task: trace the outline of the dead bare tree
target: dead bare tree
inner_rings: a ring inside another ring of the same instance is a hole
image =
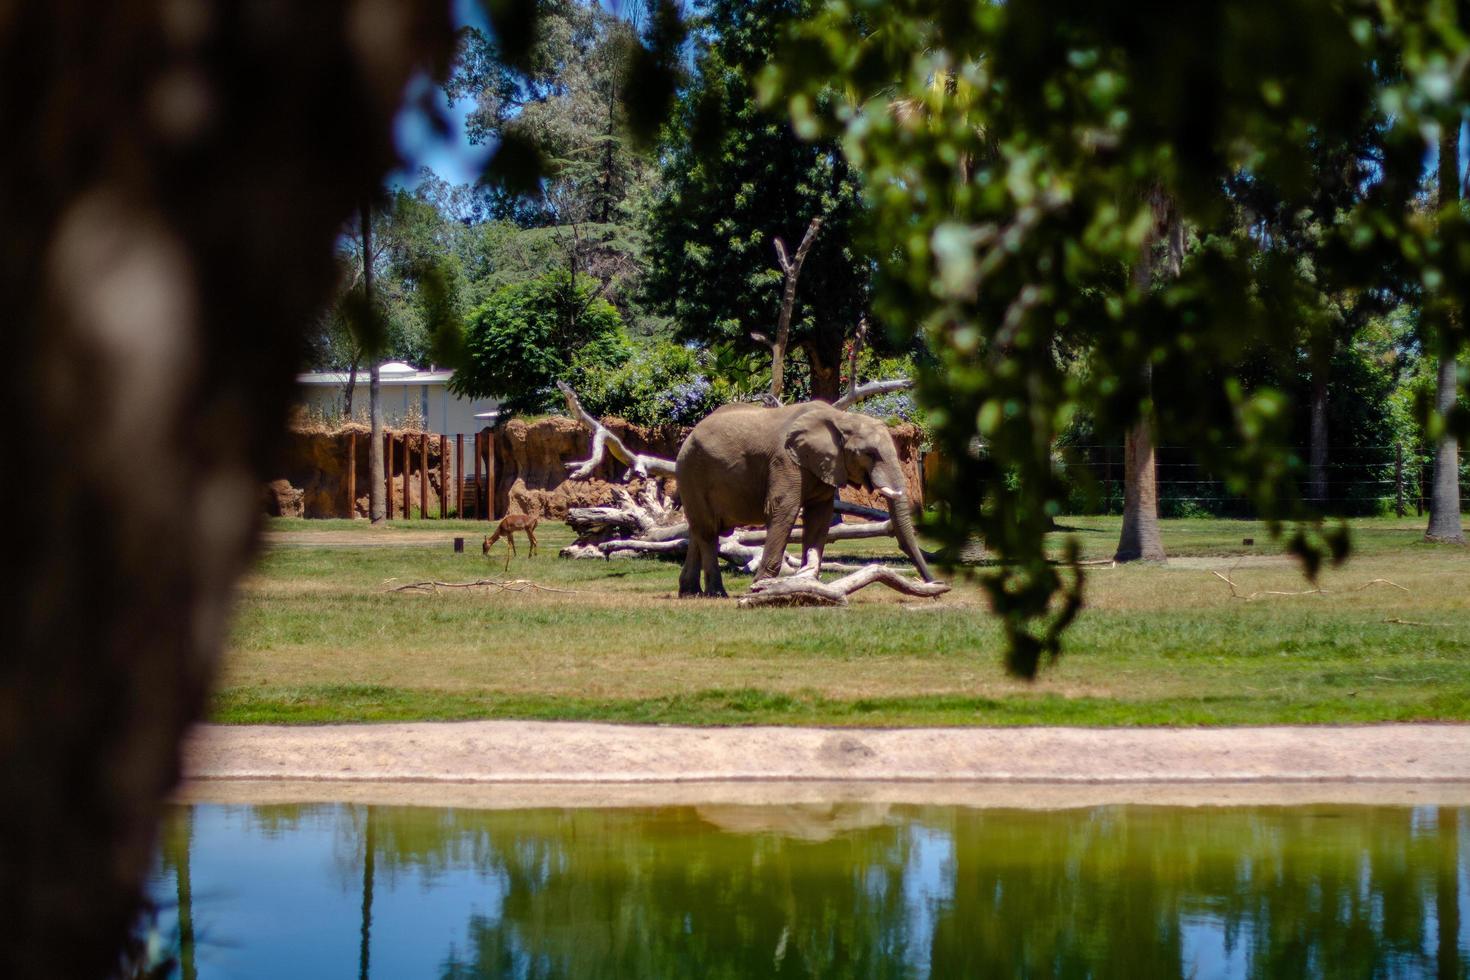
[[[772,369],[771,396],[777,403],[781,403],[784,387],[784,362],[789,343],[790,323],[796,296],[796,288],[802,266],[824,221],[821,217],[813,217],[794,256],[789,256],[784,242],[778,235],[774,240],[778,261],[784,276],[782,299],[774,341],[762,333],[751,333],[752,338],[769,346],[772,351]]]
[[[858,363],[861,352],[865,344],[869,328],[868,317],[864,314],[860,318],[849,353],[849,378],[848,391],[844,397],[850,397],[856,392],[858,384]]]

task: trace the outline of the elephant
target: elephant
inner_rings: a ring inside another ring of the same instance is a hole
[[[780,407],[736,403],[719,408],[696,425],[681,447],[675,464],[679,493],[689,528],[689,545],[679,583],[679,596],[725,596],[719,565],[718,538],[740,525],[765,524],[767,533],[755,580],[778,576],[798,511],[803,519],[803,574],[815,574],[819,568],[838,489],[846,484],[875,489],[888,499],[894,532],[900,546],[926,582],[933,580],[914,533],[909,497],[896,449],[885,423],[871,417],[841,410],[823,402],[807,402]],[[700,591],[701,571],[705,588]]]

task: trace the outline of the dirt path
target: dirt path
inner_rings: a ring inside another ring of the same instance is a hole
[[[465,537],[468,546],[472,540],[479,547],[475,531],[433,530],[417,531],[366,529],[358,530],[265,532],[261,539],[266,548],[294,547],[396,547],[438,544],[451,545],[455,537]],[[490,533],[491,527],[487,522],[484,534]]]
[[[475,805],[628,805],[636,803],[722,800],[760,802],[875,795],[908,802],[984,800],[990,805],[1080,805],[1074,801],[1203,802],[1264,800],[1470,803],[1470,725],[1409,725],[1179,729],[925,729],[677,728],[578,723],[491,721],[306,727],[202,726],[186,745],[187,799],[230,801],[333,799]]]

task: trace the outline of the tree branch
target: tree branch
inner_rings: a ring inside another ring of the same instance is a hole
[[[784,385],[784,361],[789,342],[790,322],[795,300],[797,283],[802,265],[823,223],[823,217],[812,218],[794,257],[788,257],[785,242],[778,236],[774,241],[779,263],[784,275],[783,293],[775,340],[771,345],[773,354],[771,394],[779,403]]]
[[[858,326],[854,336],[852,347],[849,356],[849,387],[845,398],[852,398],[856,393],[858,386],[858,359],[866,340],[869,326],[866,314],[860,317]]]
[[[834,408],[843,409],[871,397],[891,392],[911,389],[915,383],[909,379],[892,379],[888,380],[871,382],[853,389],[833,403]]]
[[[615,458],[629,467],[631,473],[643,477],[658,476],[671,477],[675,476],[675,465],[673,460],[631,452],[620,439],[583,408],[572,389],[563,382],[558,381],[557,386],[564,397],[570,414],[594,430],[590,458],[584,461],[566,464],[572,479],[586,479],[603,460],[605,453],[611,453]]]

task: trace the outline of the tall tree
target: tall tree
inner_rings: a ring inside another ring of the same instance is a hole
[[[630,217],[630,198],[651,172],[651,162],[629,139],[624,82],[628,58],[637,42],[636,25],[593,0],[533,0],[539,27],[528,57],[516,63],[504,57],[496,37],[471,26],[462,33],[460,60],[445,89],[452,101],[463,99],[474,103],[465,123],[470,143],[492,142],[525,148],[544,164],[539,183],[544,194],[498,199],[497,216],[512,217],[522,223],[623,222]],[[629,9],[635,16],[642,6],[633,4]]]
[[[369,519],[374,524],[382,524],[387,517],[384,423],[381,395],[381,374],[376,345],[368,345],[370,361],[369,407],[370,413],[369,465],[368,473],[369,491]],[[378,333],[373,323],[376,319],[375,295],[373,283],[372,203],[365,198],[360,208],[362,263],[362,333],[370,338]]]
[[[1435,446],[1431,483],[1429,520],[1426,535],[1427,540],[1457,543],[1465,543],[1461,517],[1459,470],[1459,445],[1453,426],[1444,423],[1450,421],[1457,398],[1458,321],[1464,316],[1463,308],[1453,304],[1441,304],[1438,309],[1438,321],[1434,336],[1438,349],[1438,365],[1434,407],[1443,427]],[[1458,213],[1461,207],[1462,187],[1459,148],[1462,125],[1462,117],[1456,112],[1442,121],[1438,152],[1438,210],[1442,223],[1450,212]]]
[[[1339,246],[1334,234],[1347,217],[1373,195],[1384,164],[1385,121],[1376,106],[1367,106],[1353,124],[1339,132],[1311,131],[1303,142],[1308,177],[1302,188],[1283,189],[1242,167],[1228,182],[1228,195],[1236,205],[1236,234],[1252,239],[1264,250],[1288,256],[1301,267],[1302,302],[1297,328],[1305,379],[1307,458],[1306,499],[1320,510],[1330,501],[1331,442],[1351,443],[1354,433],[1331,431],[1333,366],[1361,335],[1373,319],[1387,313],[1411,291],[1398,263],[1387,264],[1371,288],[1344,276],[1331,252]],[[1375,64],[1374,71],[1382,77],[1396,70],[1391,63]]]
[[[878,311],[888,323],[924,331],[938,363],[920,382],[919,395],[935,411],[933,438],[951,460],[947,512],[936,528],[956,548],[977,532],[1002,562],[980,576],[1006,631],[1009,667],[1027,677],[1060,649],[1061,634],[1081,608],[1080,569],[1059,569],[1044,541],[1066,489],[1052,455],[1058,429],[1075,411],[1127,424],[1146,403],[1139,365],[1153,364],[1152,403],[1162,431],[1199,447],[1202,462],[1280,528],[1292,521],[1291,544],[1308,574],[1347,553],[1345,536],[1316,522],[1295,488],[1289,412],[1282,391],[1244,384],[1247,356],[1292,354],[1306,271],[1259,246],[1213,233],[1232,204],[1223,189],[1242,167],[1299,199],[1310,178],[1304,146],[1314,137],[1336,140],[1367,113],[1392,105],[1392,139],[1370,200],[1333,226],[1329,259],[1345,285],[1364,289],[1391,259],[1427,266],[1411,207],[1422,170],[1423,92],[1447,93],[1431,76],[1387,83],[1372,71],[1400,46],[1420,47],[1401,62],[1419,73],[1465,43],[1435,12],[1418,7],[1403,21],[1391,7],[1331,11],[1313,0],[1223,0],[1146,10],[1118,2],[960,5],[913,0],[899,8],[836,2],[795,28],[791,45],[773,60],[764,91],[821,134],[844,134],[851,159],[861,160],[879,237]],[[1129,290],[1118,271],[1132,264],[1155,221],[1151,208],[1120,205],[1143,174],[1152,176],[1202,238],[1167,290]],[[1055,351],[1071,336],[1088,339],[1089,369],[1083,376],[1060,371]],[[936,98],[934,81],[953,68],[973,86],[967,100]],[[926,106],[921,123],[887,111],[897,98]],[[825,107],[820,96],[836,85],[850,98]],[[962,159],[972,179],[957,185],[951,176]]]
[[[759,106],[754,77],[775,58],[781,32],[815,8],[810,0],[716,0],[704,6],[698,36],[702,41],[691,83],[681,96],[660,148],[663,178],[649,215],[647,293],[659,310],[673,317],[682,338],[705,344],[730,344],[743,351],[767,346],[751,334],[774,336],[785,277],[774,252],[774,239],[800,243],[812,218],[823,218],[822,230],[802,268],[790,330],[790,346],[803,352],[808,367],[810,396],[831,401],[840,396],[844,343],[867,311],[873,258],[859,241],[866,212],[857,177],[836,139],[805,140],[786,111]]]
[[[573,278],[569,271],[554,269],[539,278],[502,287],[468,317],[465,361],[450,380],[450,389],[469,397],[497,397],[506,411],[542,411],[556,402],[556,381],[572,381],[578,368],[621,364],[631,354],[620,316],[588,277]]]
[[[1151,410],[1153,370],[1151,362],[1146,359],[1140,368],[1140,388],[1144,401],[1140,416],[1125,434],[1124,455],[1124,509],[1119,541],[1114,558],[1118,562],[1167,560],[1158,525],[1158,502],[1154,419]],[[1146,196],[1151,218],[1150,231],[1146,234],[1132,273],[1134,288],[1146,293],[1153,288],[1156,262],[1155,250],[1161,243],[1165,252],[1165,271],[1171,279],[1180,275],[1184,243],[1184,228],[1162,189],[1154,187]]]

